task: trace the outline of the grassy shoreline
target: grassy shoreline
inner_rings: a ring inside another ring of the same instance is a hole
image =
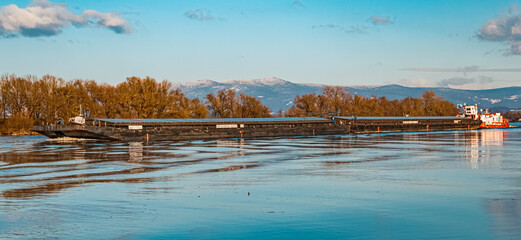
[[[8,133],[0,132],[0,137],[19,136],[35,136],[42,135],[36,132],[27,132],[23,131],[25,132],[14,132]]]

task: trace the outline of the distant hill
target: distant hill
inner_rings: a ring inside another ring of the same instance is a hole
[[[242,92],[259,98],[263,103],[274,111],[283,110],[290,108],[296,95],[315,93],[319,94],[322,90],[323,85],[319,84],[302,84],[294,83],[278,78],[268,78],[248,80],[234,80],[222,82],[218,82],[210,80],[202,80],[179,83],[173,83],[175,88],[179,88],[190,98],[196,98],[203,99],[209,93],[216,93],[217,91],[230,88],[238,92]],[[418,97],[427,90],[432,90],[438,95],[455,104],[479,104],[479,108],[489,108],[495,111],[508,111],[514,109],[521,109],[521,87],[512,87],[482,90],[466,90],[447,88],[416,88],[406,87],[399,85],[385,85],[383,86],[345,86],[351,93],[369,97],[373,95],[380,97],[384,96],[391,100],[409,97]]]

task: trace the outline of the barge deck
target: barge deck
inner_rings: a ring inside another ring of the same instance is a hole
[[[284,136],[340,135],[355,133],[397,132],[408,131],[457,130],[477,129],[481,122],[470,118],[452,117],[333,117],[329,119],[314,117],[291,117],[289,118],[239,118],[217,119],[110,119],[104,118],[88,119],[82,124],[65,124],[35,125],[33,130],[51,138],[67,137],[76,138],[98,139],[128,141],[166,141],[202,139],[241,138],[275,137]]]

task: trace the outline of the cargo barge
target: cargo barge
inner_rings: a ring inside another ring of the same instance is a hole
[[[62,137],[96,139],[128,141],[168,141],[202,139],[275,137],[288,136],[339,135],[355,133],[398,132],[407,131],[459,130],[478,129],[481,120],[458,117],[332,117],[328,118],[308,117],[273,118],[239,118],[217,119],[115,119],[99,118],[86,120],[77,117],[70,120],[72,124],[45,124],[35,125],[33,130],[50,138],[57,138]]]
[[[341,125],[349,125],[351,132],[358,133],[392,132],[413,131],[433,131],[456,130],[466,130],[477,129],[480,124],[480,120],[475,120],[471,118],[447,116],[449,117],[335,117],[336,122]]]

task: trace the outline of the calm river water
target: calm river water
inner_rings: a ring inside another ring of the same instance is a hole
[[[521,127],[505,130],[497,130],[358,135],[260,139],[138,143],[102,142],[66,142],[50,141],[40,137],[0,137],[0,239],[253,239],[344,239],[348,238],[369,239],[521,239]]]

